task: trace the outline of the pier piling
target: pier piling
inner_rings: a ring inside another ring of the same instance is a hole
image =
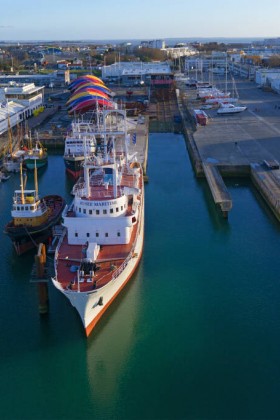
[[[48,279],[46,267],[46,248],[44,244],[39,244],[38,251],[35,257],[35,262],[32,269],[31,277],[30,282],[37,284],[38,298],[38,304],[39,314],[42,315],[48,313],[48,287],[47,282],[48,284]]]

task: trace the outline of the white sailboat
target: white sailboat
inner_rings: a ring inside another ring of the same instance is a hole
[[[239,97],[235,81],[233,77],[232,78],[232,95],[229,99],[225,101],[221,100],[218,101],[219,105],[219,109],[217,110],[217,114],[233,114],[242,112],[246,110],[248,108],[245,106],[239,105],[235,105],[236,102],[238,102]],[[225,84],[225,88],[226,94],[230,94],[228,91],[228,77],[227,62],[226,60]]]

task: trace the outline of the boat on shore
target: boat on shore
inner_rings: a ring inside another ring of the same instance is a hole
[[[220,108],[217,111],[218,114],[230,114],[239,113],[244,111],[248,108],[245,106],[237,106],[233,104],[229,103],[223,103],[225,104],[220,104]]]
[[[208,88],[198,89],[197,98],[207,101],[206,100],[212,99],[213,100],[219,99],[228,100],[228,99],[230,96],[230,92],[224,92],[216,88],[212,87]]]
[[[55,267],[55,275],[52,281],[55,287],[64,294],[78,312],[81,319],[86,336],[88,337],[106,310],[131,278],[139,263],[142,255],[144,236],[144,187],[142,167],[135,157],[130,156],[128,152],[127,118],[124,110],[112,110],[104,109],[97,112],[97,119],[95,127],[94,137],[98,139],[99,146],[95,154],[85,154],[84,167],[84,176],[76,186],[72,203],[66,207],[63,213],[63,224],[65,228],[56,250],[54,259]]]
[[[10,238],[18,255],[21,255],[30,250],[37,247],[41,242],[45,242],[51,237],[52,227],[60,222],[62,212],[65,206],[65,201],[60,195],[48,195],[40,198],[38,193],[37,172],[36,165],[34,171],[35,189],[25,189],[26,177],[24,182],[23,177],[22,164],[20,167],[21,188],[14,192],[12,209],[11,214],[13,219],[6,224],[4,231]]]

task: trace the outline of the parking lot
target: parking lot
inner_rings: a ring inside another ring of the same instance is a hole
[[[280,96],[271,92],[265,92],[258,88],[256,83],[239,78],[235,80],[235,84],[239,97],[238,103],[247,106],[247,110],[240,113],[229,115],[221,115],[217,114],[217,106],[205,111],[209,117],[207,126],[197,126],[197,130],[194,134],[194,139],[199,150],[201,157],[204,161],[212,161],[218,163],[238,165],[240,164],[257,163],[263,162],[264,158],[268,160],[273,159],[280,161]],[[193,90],[186,92],[191,107],[199,107],[200,104],[195,100],[196,94]],[[216,87],[225,88],[224,81],[218,79]]]

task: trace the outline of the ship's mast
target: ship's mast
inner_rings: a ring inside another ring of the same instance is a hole
[[[12,142],[13,144],[12,134],[10,121],[9,112],[7,117],[8,121],[8,136],[9,148],[9,152],[12,156]]]
[[[83,141],[84,159],[84,179],[86,192],[85,193],[86,197],[89,197],[90,195],[90,172],[88,164],[89,156],[89,151],[87,145],[87,136],[83,136]]]
[[[127,133],[127,129],[126,118],[124,118],[124,132],[125,134],[124,139],[125,145],[124,143],[125,152],[126,165],[128,169],[129,164],[128,161],[128,155],[129,157],[128,150],[128,142],[130,141],[130,137]]]
[[[32,142],[31,131],[29,131],[29,135],[28,139],[29,147],[28,145],[29,150],[32,150]]]
[[[22,127],[18,122],[17,125],[17,144],[16,142],[17,147],[20,147],[21,142],[22,138]]]
[[[38,200],[38,180],[37,173],[36,158],[34,161],[35,164],[34,169],[34,183],[35,185],[36,201]]]
[[[84,176],[86,192],[86,197],[89,198],[90,196],[90,181],[89,168],[87,162],[87,158],[85,155],[84,170]]]
[[[115,136],[112,137],[113,147],[113,160],[114,164],[113,171],[113,190],[114,198],[117,198],[117,165],[116,160],[115,143]]]
[[[226,72],[225,77],[225,92],[227,95],[228,89],[227,84],[228,86],[228,79],[227,81],[228,77],[227,72],[228,72],[227,65],[227,51],[226,54],[226,61],[225,61],[226,63],[225,74]]]
[[[80,292],[80,270],[78,270],[77,273],[77,291]]]
[[[25,204],[24,190],[23,175],[22,167],[22,163],[20,163],[20,179],[21,195],[21,203],[24,204]]]

